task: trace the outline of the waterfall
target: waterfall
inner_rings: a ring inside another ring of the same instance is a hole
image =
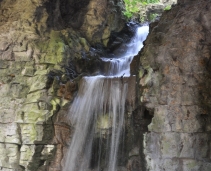
[[[69,149],[67,155],[65,165],[62,171],[117,171],[119,147],[119,145],[124,133],[124,122],[125,106],[128,87],[128,83],[123,81],[121,78],[130,76],[130,64],[133,58],[140,50],[143,46],[143,41],[145,40],[148,33],[148,26],[137,27],[135,36],[127,46],[127,50],[121,56],[114,58],[102,58],[103,62],[108,63],[108,71],[102,75],[87,77],[82,78],[77,96],[73,102],[69,112],[71,123],[74,129]]]

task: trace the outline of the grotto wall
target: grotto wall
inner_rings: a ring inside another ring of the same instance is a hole
[[[65,147],[69,141],[71,129],[66,118],[68,107],[67,107],[73,98],[78,86],[78,81],[84,72],[89,72],[93,65],[96,56],[92,46],[99,44],[106,47],[111,33],[120,31],[123,27],[124,22],[121,15],[122,1],[118,0],[56,0],[0,0],[0,103],[0,171],[19,171],[26,170],[30,171],[45,170],[56,171],[61,170],[62,160],[65,151]]]
[[[181,1],[169,11],[165,11],[158,23],[151,24],[151,31],[145,43],[145,46],[140,55],[139,78],[140,91],[142,94],[140,97],[141,104],[146,107],[149,112],[153,117],[152,121],[148,126],[148,131],[145,135],[144,140],[144,151],[146,163],[146,170],[157,171],[207,171],[211,170],[211,126],[210,120],[211,104],[210,102],[211,92],[210,48],[211,39],[210,35],[211,23],[211,2],[206,0],[191,0]]]
[[[116,0],[30,0],[0,0],[0,110],[0,171],[26,170],[31,171],[39,170],[60,171],[63,164],[63,159],[72,130],[67,119],[67,113],[68,107],[76,92],[80,78],[84,73],[93,72],[94,64],[98,65],[95,50],[91,47],[107,47],[111,33],[122,30],[124,22],[121,15],[122,1]],[[210,171],[211,167],[210,106],[210,78],[210,31],[211,24],[210,15],[211,3],[207,0],[178,0],[178,4],[173,7],[170,11],[166,11],[159,22],[151,24],[151,32],[145,43],[145,47],[140,54],[140,65],[135,69],[139,69],[139,85],[140,105],[145,107],[149,118],[154,117],[148,127],[148,131],[144,136],[143,154],[140,161],[146,160],[146,166],[142,163],[133,167],[129,164],[134,160],[135,166],[140,151],[133,142],[127,142],[135,146],[131,151],[131,158],[128,165],[128,169],[159,171],[159,170],[178,171]],[[135,127],[135,136],[144,131],[140,127],[142,120],[139,115],[142,112],[134,112],[135,123],[139,128]],[[142,141],[142,137],[136,137],[137,141]]]

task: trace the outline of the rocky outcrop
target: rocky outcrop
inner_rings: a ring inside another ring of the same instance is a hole
[[[123,40],[115,40],[115,34],[123,28],[123,21],[120,14],[122,1],[112,0],[54,0],[0,0],[0,92],[1,96],[0,103],[0,171],[24,170],[33,171],[60,171],[64,162],[64,158],[73,129],[70,125],[67,114],[68,109],[76,93],[81,76],[85,73],[94,73],[96,66],[100,65],[97,59],[97,47],[104,48],[109,44],[111,50]],[[127,170],[146,170],[157,171],[161,170],[194,171],[202,170],[207,171],[211,170],[211,162],[210,111],[211,107],[210,100],[210,46],[211,42],[210,35],[211,24],[210,17],[211,5],[210,1],[184,0],[178,0],[178,4],[169,11],[165,11],[159,22],[151,24],[151,32],[145,43],[145,47],[140,54],[140,66],[138,60],[138,55],[135,59],[133,73],[139,69],[139,83],[140,107],[134,104],[134,91],[131,87],[129,94],[132,101],[128,108],[126,136],[126,146],[123,162],[127,166]],[[114,35],[114,41],[110,45],[109,38]]]
[[[145,155],[146,165],[147,170],[158,171],[164,170],[173,171],[206,171],[211,170],[211,151],[210,121],[211,117],[210,114],[211,110],[210,97],[211,74],[210,69],[210,36],[211,22],[210,18],[211,12],[211,3],[208,1],[201,1],[193,0],[191,1],[181,1],[169,11],[164,12],[159,22],[151,25],[151,31],[145,43],[145,46],[140,55],[140,69],[139,73],[140,83],[140,91],[142,94],[140,97],[141,104],[145,106],[149,112],[153,117],[152,121],[148,127],[148,132],[145,134],[143,151]]]
[[[119,32],[123,27],[123,21],[119,12],[122,5],[122,1],[94,0],[78,0],[77,2],[72,0],[30,0],[26,1],[22,0],[0,0],[0,74],[0,92],[1,96],[0,103],[0,170],[5,171],[21,170],[35,171],[47,170],[56,171],[61,170],[62,159],[71,135],[71,127],[68,126],[67,112],[69,104],[74,96],[78,86],[78,81],[83,73],[93,72],[93,64],[96,58],[96,52],[90,47],[99,44],[102,46],[107,46],[111,32]]]
[[[152,3],[141,5],[139,9],[138,16],[134,15],[133,18],[135,18],[139,21],[143,23],[147,21],[148,22],[153,22],[159,20],[159,19],[164,11],[166,10],[170,10],[172,5],[173,6],[176,5],[178,0],[161,0],[155,3]]]

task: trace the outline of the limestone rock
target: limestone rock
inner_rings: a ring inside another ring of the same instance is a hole
[[[145,43],[145,46],[140,55],[140,62],[139,81],[141,95],[140,100],[142,105],[152,112],[153,116],[152,122],[148,126],[149,132],[145,134],[145,142],[144,151],[147,168],[154,171],[163,170],[205,170],[210,167],[206,162],[210,163],[210,158],[209,154],[211,149],[209,145],[210,139],[209,134],[208,121],[210,124],[210,91],[206,91],[210,88],[210,79],[209,60],[210,52],[208,47],[210,42],[208,30],[210,30],[210,21],[207,17],[210,13],[211,2],[205,1],[190,1],[178,1],[179,5],[173,6],[171,10],[165,12],[158,23],[151,25],[151,31]]]
[[[123,26],[123,20],[120,12],[122,7],[122,1],[109,1],[81,0],[77,1],[71,0],[65,1],[35,0],[27,1],[19,0],[15,1],[7,0],[0,0],[0,74],[0,92],[1,96],[0,103],[0,144],[1,148],[0,161],[0,171],[26,170],[30,171],[47,170],[62,170],[62,163],[64,154],[71,137],[71,133],[72,129],[66,114],[58,113],[59,110],[67,112],[67,108],[74,97],[77,90],[79,75],[85,72],[93,72],[97,67],[97,57],[90,52],[91,47],[98,43],[106,47],[111,31],[120,31]]]

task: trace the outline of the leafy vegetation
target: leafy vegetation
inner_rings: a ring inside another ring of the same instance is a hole
[[[152,13],[151,15],[150,13],[149,20],[151,21],[155,21],[156,17],[157,19],[158,14],[154,13]]]
[[[124,15],[128,18],[130,18],[135,14],[139,12],[141,6],[146,5],[152,3],[156,3],[160,1],[161,0],[124,0],[125,4],[126,11],[125,9]]]
[[[171,5],[169,5],[165,7],[164,10],[167,11],[171,9]]]

